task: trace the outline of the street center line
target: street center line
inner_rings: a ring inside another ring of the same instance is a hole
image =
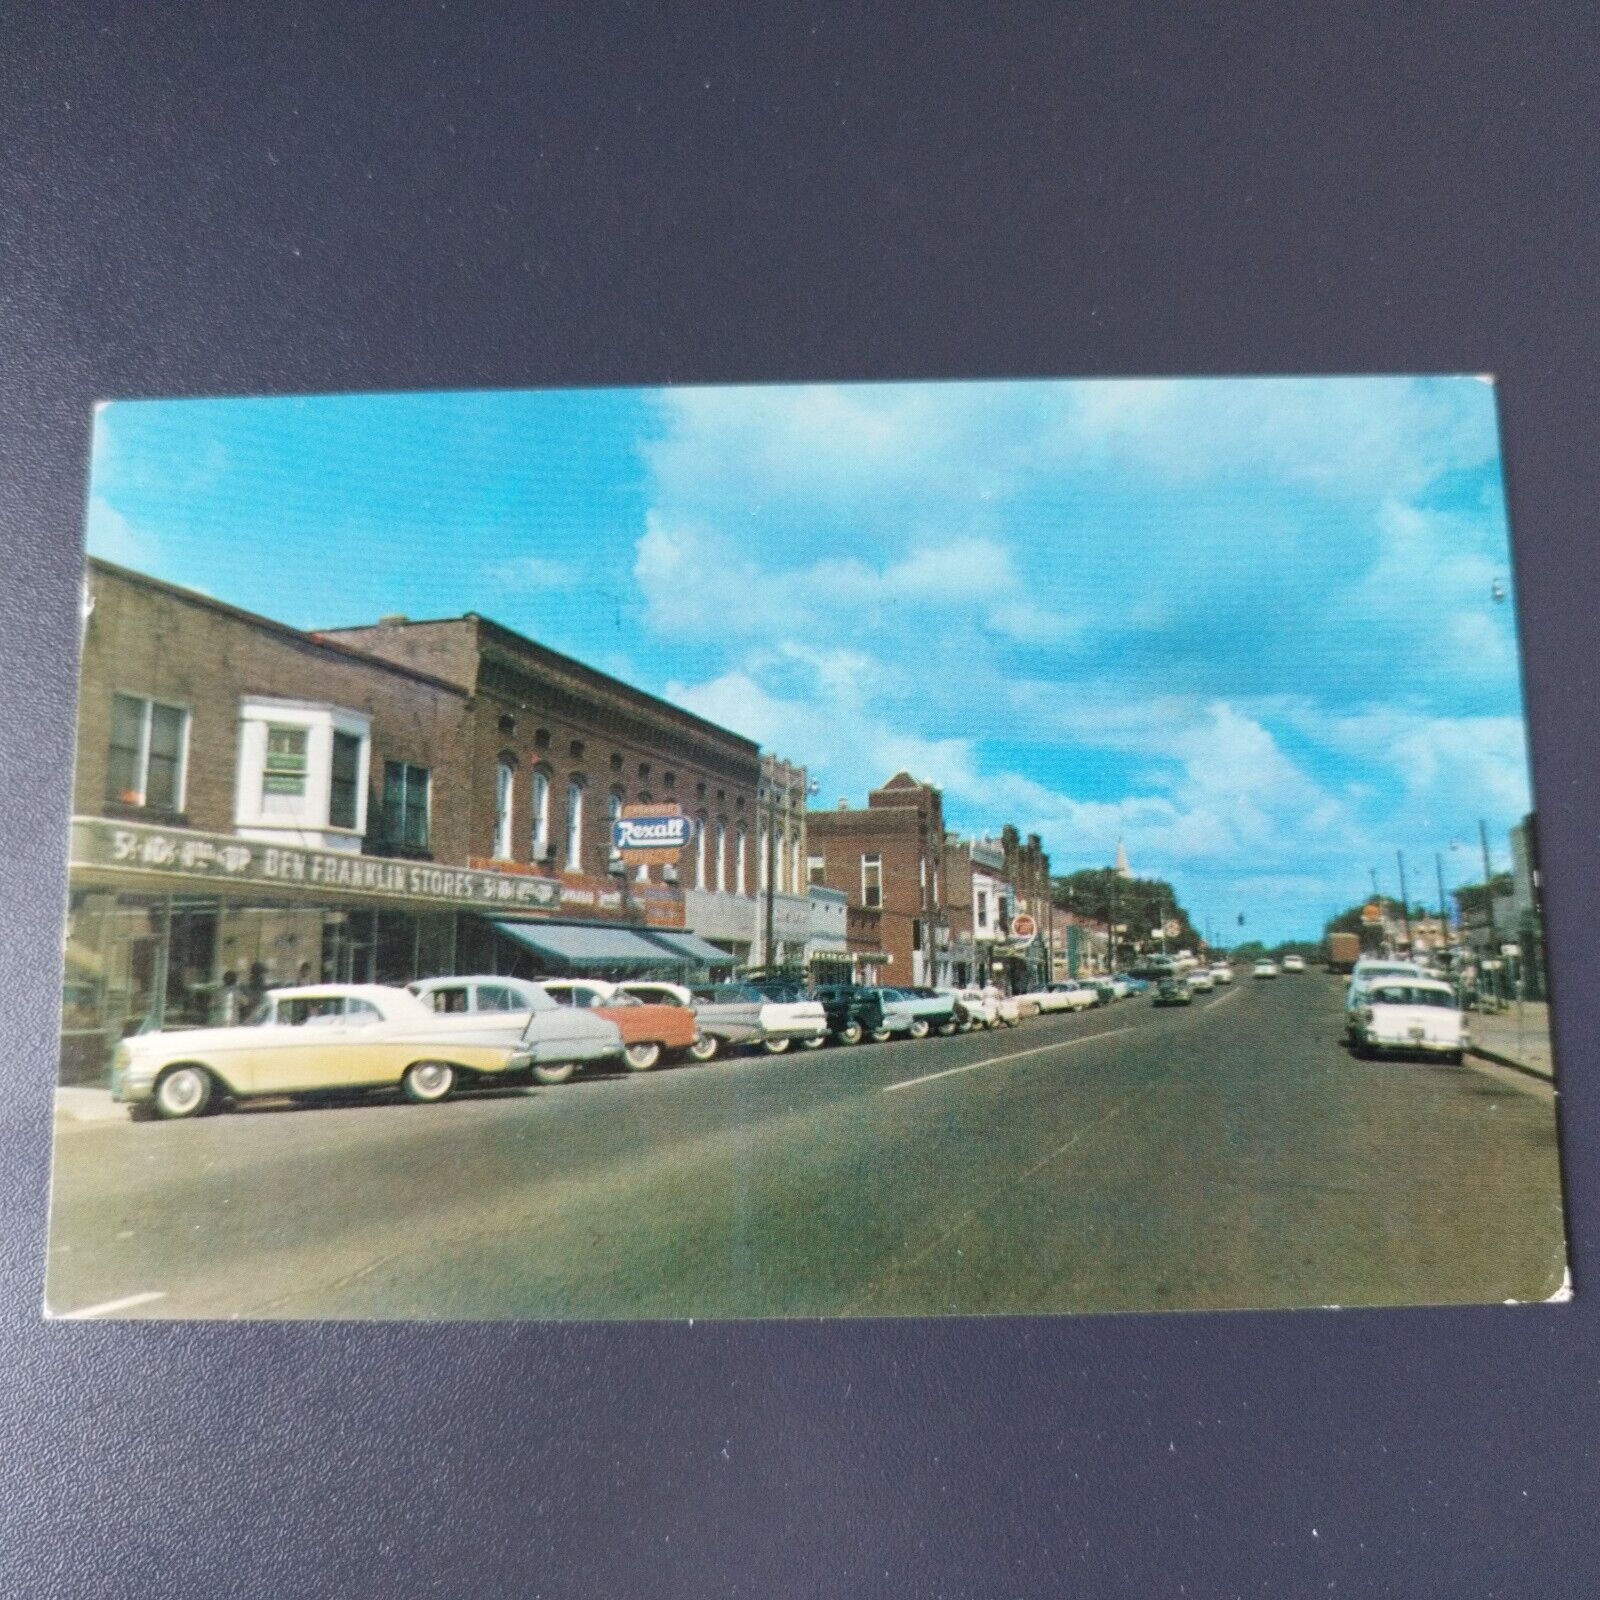
[[[100,1317],[166,1298],[164,1291],[147,1291],[92,1305],[73,1312],[60,1314],[59,1320],[80,1320]]]
[[[1232,988],[1226,993],[1206,1005],[1203,1009],[1212,1009],[1243,992],[1241,988]]]
[[[946,1077],[1063,1048],[1134,1031],[1131,1027],[1125,1027],[1060,1041],[1055,1043],[991,1058],[897,1082],[884,1087],[880,1092],[887,1093]]]

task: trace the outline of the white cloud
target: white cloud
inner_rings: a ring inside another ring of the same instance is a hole
[[[145,530],[135,528],[128,518],[101,495],[90,499],[86,519],[86,548],[89,553],[122,566],[148,571],[161,565],[162,553],[159,541]]]
[[[494,584],[520,590],[546,591],[571,588],[580,581],[582,574],[574,563],[550,557],[526,553],[490,564],[484,575]]]

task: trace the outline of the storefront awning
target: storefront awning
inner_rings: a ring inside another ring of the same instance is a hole
[[[736,963],[734,955],[692,934],[660,931],[652,931],[646,937],[666,950],[670,958],[691,960],[698,964],[727,966]]]
[[[541,922],[529,923],[495,920],[496,930],[542,958],[552,959],[579,970],[587,966],[612,968],[621,967],[657,968],[674,961],[680,962],[692,958],[667,949],[653,937],[626,928]]]

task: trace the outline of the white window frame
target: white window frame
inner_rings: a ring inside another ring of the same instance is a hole
[[[548,774],[536,767],[532,772],[530,782],[532,822],[531,844],[533,861],[538,862],[546,861],[550,852],[549,812],[550,808],[550,779]]]
[[[701,814],[696,817],[694,825],[695,837],[695,853],[696,889],[703,891],[707,888],[707,869],[705,816]]]
[[[496,763],[495,792],[496,815],[494,836],[491,853],[495,860],[511,860],[513,849],[512,843],[515,796],[515,768],[509,760],[501,759]]]
[[[863,852],[860,861],[860,904],[865,908],[881,909],[884,902],[884,875],[881,852]],[[878,899],[875,904],[867,899],[867,871],[869,864],[877,868],[877,885]]]
[[[735,839],[735,891],[740,897],[747,893],[747,830],[743,823],[736,828]]]
[[[117,697],[140,703],[140,739],[137,760],[139,785],[137,802],[119,798],[117,803],[143,806],[149,805],[149,752],[155,707],[177,712],[182,719],[173,811],[182,812],[185,808],[192,712],[189,705],[117,689],[113,694],[113,707]],[[111,747],[109,737],[107,743],[108,762]]]
[[[582,836],[585,787],[581,780],[573,778],[569,780],[567,794],[567,833],[565,859],[566,870],[575,873],[582,871]]]
[[[248,695],[239,700],[238,762],[235,785],[235,828],[242,836],[270,838],[293,836],[301,843],[314,842],[306,836],[320,835],[322,846],[349,851],[359,850],[368,829],[372,758],[371,717],[366,713],[333,704]],[[306,733],[307,755],[305,781],[301,795],[279,797],[296,803],[282,806],[269,804],[265,791],[266,745],[270,727],[298,729]],[[354,828],[330,823],[334,733],[344,733],[359,740],[355,788],[356,811]]]

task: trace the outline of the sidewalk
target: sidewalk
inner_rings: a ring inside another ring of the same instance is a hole
[[[90,1086],[71,1085],[57,1087],[55,1091],[55,1114],[57,1118],[75,1122],[126,1121],[129,1115],[127,1106],[113,1101],[109,1090]]]
[[[1505,1011],[1496,1013],[1470,1012],[1467,1021],[1472,1040],[1471,1053],[1494,1062],[1520,1069],[1553,1082],[1554,1072],[1547,1002],[1511,1002]]]

